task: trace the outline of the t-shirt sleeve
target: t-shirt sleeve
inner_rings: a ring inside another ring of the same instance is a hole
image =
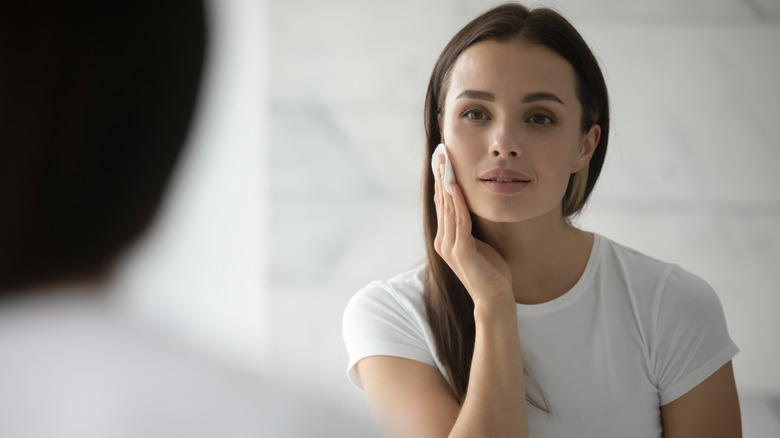
[[[424,325],[420,315],[387,289],[389,286],[380,282],[373,282],[354,295],[347,305],[343,316],[342,331],[349,359],[347,370],[349,379],[358,387],[363,389],[355,365],[365,357],[381,355],[405,358],[436,366],[434,359],[425,338]]]
[[[712,288],[702,279],[674,265],[669,274],[665,284],[656,298],[654,323],[653,361],[662,406],[676,400],[702,382],[735,356],[739,350],[729,336],[721,303]]]

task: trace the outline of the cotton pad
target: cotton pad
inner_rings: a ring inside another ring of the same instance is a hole
[[[455,175],[444,144],[439,144],[433,153],[431,161],[433,174],[435,178],[438,178],[439,173],[438,169],[440,164],[439,160],[439,156],[443,154],[445,157],[444,186],[446,191],[451,195],[453,195],[451,184],[455,182]]]

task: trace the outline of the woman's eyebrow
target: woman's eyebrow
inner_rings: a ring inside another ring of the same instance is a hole
[[[538,92],[532,93],[527,95],[523,97],[522,102],[524,103],[528,103],[542,101],[553,101],[565,106],[564,102],[558,97],[555,94],[547,92]]]
[[[525,95],[520,102],[529,103],[541,101],[553,101],[565,106],[565,104],[559,97],[552,93],[546,92],[536,92]],[[476,90],[465,90],[457,95],[456,99],[467,98],[478,99],[492,102],[495,101],[495,95],[489,92]]]
[[[455,99],[467,98],[471,98],[483,100],[492,102],[495,101],[495,97],[492,93],[483,91],[473,90],[465,90],[458,95]]]

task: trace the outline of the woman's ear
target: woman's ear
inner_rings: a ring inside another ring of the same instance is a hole
[[[588,133],[584,135],[579,151],[579,155],[574,163],[571,173],[576,173],[584,167],[588,165],[592,156],[595,151],[600,139],[601,131],[601,126],[597,124],[593,124]]]

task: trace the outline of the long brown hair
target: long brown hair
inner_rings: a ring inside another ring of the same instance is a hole
[[[516,40],[546,46],[567,60],[575,69],[577,94],[583,110],[581,124],[583,132],[588,132],[594,123],[600,125],[601,131],[599,142],[588,166],[571,176],[561,206],[564,217],[568,218],[579,212],[587,200],[600,174],[607,148],[609,128],[609,111],[606,85],[597,60],[581,36],[567,20],[553,10],[542,8],[531,10],[519,4],[507,3],[489,10],[469,23],[457,33],[444,49],[434,67],[426,93],[424,121],[427,144],[423,181],[423,215],[427,254],[427,265],[424,296],[427,314],[435,339],[438,357],[446,369],[453,395],[462,403],[467,390],[475,339],[474,305],[466,289],[444,260],[436,252],[433,244],[437,231],[437,220],[434,202],[434,177],[431,171],[431,155],[442,139],[437,117],[445,111],[443,107],[452,66],[463,51],[480,41],[493,40],[503,41]],[[528,402],[536,407],[549,412],[549,405],[541,393],[539,397],[527,395]],[[472,233],[479,238],[479,230],[475,226]]]

